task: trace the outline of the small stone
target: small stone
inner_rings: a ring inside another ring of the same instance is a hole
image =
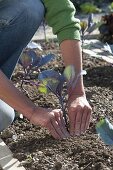
[[[79,170],[79,168],[77,164],[74,164],[74,168],[73,166],[72,170]]]
[[[42,151],[38,151],[38,156],[42,156],[43,154],[43,152]]]
[[[60,162],[56,162],[54,167],[55,169],[56,170],[60,170],[62,167],[62,163]]]
[[[13,135],[12,138],[15,142],[18,138],[17,135]]]

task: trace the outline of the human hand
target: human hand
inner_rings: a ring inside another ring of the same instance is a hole
[[[52,110],[39,107],[36,107],[34,110],[34,111],[30,119],[30,122],[34,124],[35,125],[39,125],[46,128],[47,129],[48,129],[52,136],[56,139],[61,139],[69,137],[70,135],[65,127],[65,123],[63,118],[61,110],[58,109]]]
[[[71,136],[75,136],[78,135],[78,136],[84,133],[89,126],[89,124],[91,116],[91,111],[92,111],[91,107],[88,102],[85,96],[86,95],[81,96],[71,95],[71,96],[68,101],[68,113],[70,125],[70,132]]]

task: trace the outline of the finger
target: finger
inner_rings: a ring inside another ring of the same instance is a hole
[[[77,111],[75,123],[75,131],[74,135],[75,135],[79,136],[81,133],[81,128],[82,114],[83,114],[82,111],[83,113],[82,109],[77,109]]]
[[[71,112],[69,112],[69,117],[70,127],[69,132],[70,130],[70,135],[73,136],[74,136],[75,130],[75,125],[76,115],[77,115],[75,111]]]
[[[51,134],[55,139],[62,139],[60,137],[54,128],[54,127],[51,122],[50,122],[48,126],[47,127],[47,128]]]
[[[85,132],[86,128],[86,124],[89,110],[87,109],[89,108],[85,107],[84,108],[82,116],[81,127],[81,134]]]
[[[56,116],[56,119],[63,134],[64,134],[65,138],[69,137],[70,135],[66,128],[65,121],[63,117],[62,113],[59,113],[59,116],[58,114],[54,115]]]
[[[51,118],[51,122],[54,128],[54,129],[58,135],[61,139],[65,138],[65,136],[62,131],[60,127],[58,122],[56,122],[58,121],[53,118]]]
[[[85,132],[89,127],[91,114],[91,111],[90,111],[87,116],[87,117],[85,128]]]

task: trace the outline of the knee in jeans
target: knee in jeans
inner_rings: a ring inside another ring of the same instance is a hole
[[[22,23],[22,26],[26,28],[31,27],[35,27],[36,24],[36,27],[40,25],[41,21],[43,20],[45,11],[43,3],[42,4],[41,0],[26,0],[28,1],[24,0],[20,1],[15,0],[14,3],[10,2],[14,5],[10,5],[10,7],[6,7],[2,13],[1,11],[0,14],[0,29],[5,28],[6,28],[11,25],[12,26],[13,24],[16,28],[17,25],[21,26]],[[6,12],[3,12],[5,11],[6,9]]]
[[[0,131],[4,130],[5,129],[10,125],[11,125],[11,124],[14,120],[15,115],[14,110],[11,111],[13,112],[9,114],[5,113],[7,114],[3,113],[5,115],[2,115],[1,120],[2,118],[2,123],[0,120]]]
[[[14,109],[11,110],[13,111],[9,113],[11,114],[6,115],[6,118],[9,125],[14,121],[15,115]]]
[[[13,121],[15,117],[15,113],[13,108],[12,108],[8,105],[2,101],[0,99],[0,107],[1,105],[0,110],[0,131],[1,131],[8,127]]]
[[[24,12],[24,16],[26,16],[27,22],[33,26],[33,24],[37,26],[38,24],[38,27],[44,18],[44,12],[45,14],[44,6],[40,0],[32,0],[32,2],[31,4],[31,0],[29,0],[29,2],[28,0],[26,5],[25,3],[24,9],[25,7]]]

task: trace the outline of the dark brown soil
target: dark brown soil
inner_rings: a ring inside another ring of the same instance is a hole
[[[30,124],[28,120],[24,119],[16,118],[13,124],[1,134],[2,139],[4,140],[11,150],[16,158],[20,161],[27,170],[113,170],[113,149],[105,145],[101,140],[96,133],[95,126],[98,116],[107,116],[112,122],[113,120],[113,66],[99,59],[86,56],[83,56],[83,68],[87,71],[87,75],[84,78],[84,82],[88,101],[89,101],[93,109],[93,113],[91,122],[89,130],[87,130],[87,133],[81,136],[67,139],[60,141],[53,139],[46,129],[36,126]],[[34,87],[28,84],[25,84],[24,87],[27,91],[30,98],[37,104],[41,106],[55,108],[60,106],[56,100],[53,95],[49,96],[40,95]],[[55,61],[44,67],[42,69],[50,68],[54,68],[56,70],[63,71],[63,66],[62,61],[60,55],[59,48],[57,43],[51,43],[45,44],[43,43],[42,45],[45,53],[51,52],[57,55],[58,57]],[[12,79],[16,87],[20,89],[20,78],[23,73],[21,68],[18,64]],[[36,72],[32,77],[33,79],[36,75]]]

